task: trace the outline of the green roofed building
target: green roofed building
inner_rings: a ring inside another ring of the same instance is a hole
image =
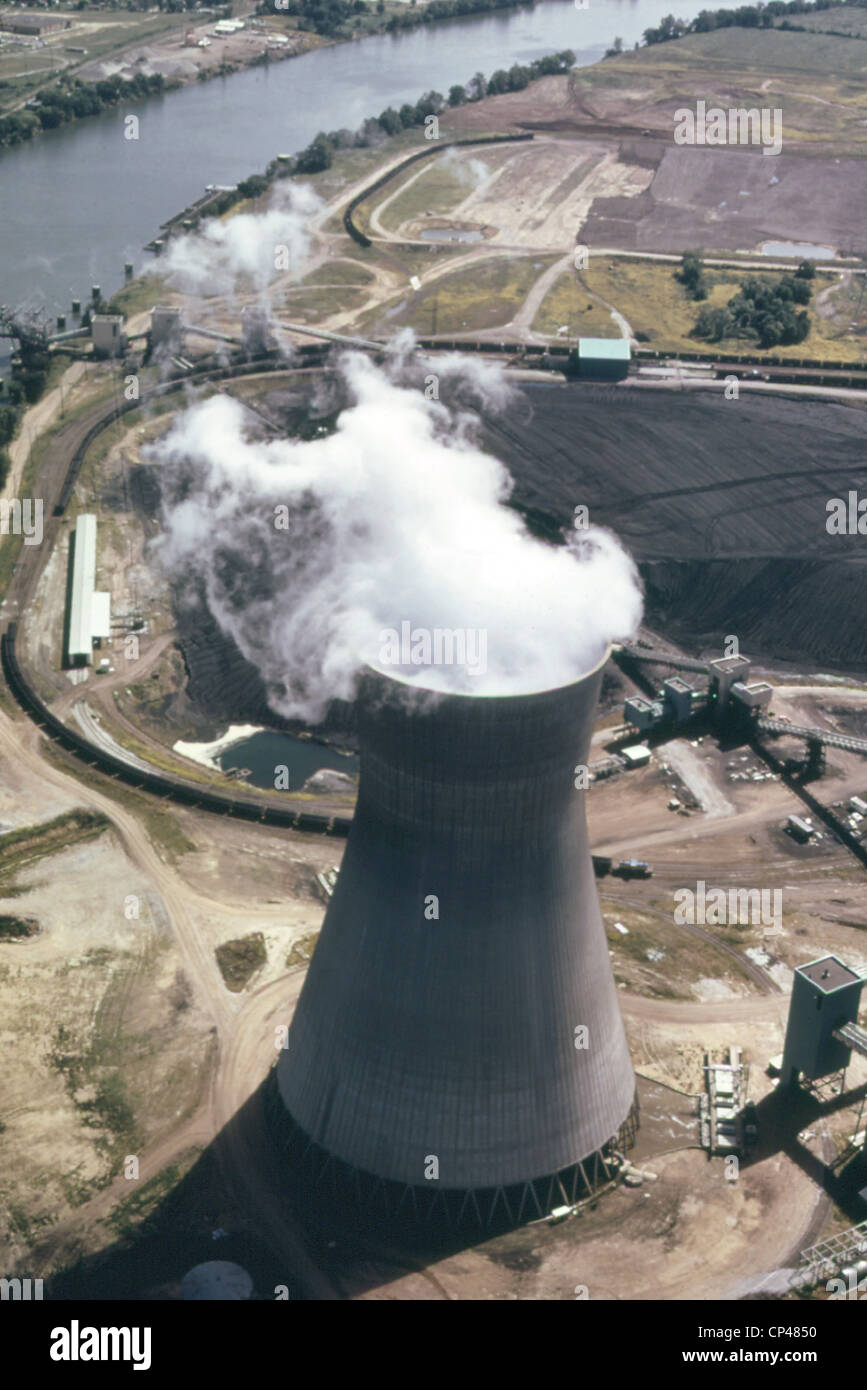
[[[577,348],[572,355],[572,368],[580,378],[611,381],[624,379],[628,374],[631,355],[630,346],[628,339],[579,338]]]

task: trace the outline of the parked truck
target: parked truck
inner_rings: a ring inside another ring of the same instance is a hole
[[[620,861],[612,871],[613,875],[625,878],[648,878],[652,876],[652,869],[646,861],[641,861],[634,858]]]

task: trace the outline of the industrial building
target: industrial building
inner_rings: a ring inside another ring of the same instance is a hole
[[[768,682],[759,682],[745,683],[741,681],[737,681],[732,684],[730,692],[730,699],[748,711],[756,711],[769,705],[773,694],[773,688]]]
[[[626,339],[579,338],[574,358],[578,376],[583,379],[610,381],[621,380],[628,376],[631,357],[630,342]]]
[[[182,341],[183,333],[182,321],[180,308],[172,306],[156,306],[151,310],[150,343],[152,348],[167,346],[174,348],[178,347]]]
[[[124,315],[94,314],[91,319],[91,334],[94,356],[102,358],[119,357],[125,354],[127,343],[126,336],[123,331],[124,325]]]
[[[354,1209],[404,1219],[482,1226],[525,1221],[577,1200],[616,1172],[613,1150],[624,1151],[636,1124],[635,1077],[627,1046],[588,846],[583,793],[575,789],[571,769],[587,760],[602,664],[582,679],[562,688],[512,697],[437,694],[377,672],[365,674],[358,703],[361,768],[358,802],[340,872],[270,1091],[268,1113],[296,1174],[319,1195],[344,1196]]]
[[[688,722],[692,715],[697,694],[689,684],[678,676],[665,681],[660,699],[653,700],[640,696],[628,697],[624,704],[624,719],[640,731],[644,732],[660,725],[680,725]]]
[[[750,659],[742,656],[730,656],[711,660],[707,665],[709,683],[707,691],[696,690],[679,675],[666,679],[657,699],[633,695],[624,702],[624,719],[642,733],[661,726],[667,727],[685,725],[697,710],[710,706],[714,725],[718,728],[753,723],[769,705],[773,695],[773,687],[767,682],[749,682]],[[684,661],[693,669],[698,663]]]
[[[718,724],[723,722],[728,711],[731,691],[735,683],[744,683],[749,673],[751,664],[748,658],[740,656],[728,656],[711,660],[708,664],[709,682],[709,693],[713,706],[714,722]]]
[[[241,336],[242,344],[246,351],[253,355],[257,355],[275,350],[276,342],[267,312],[252,306],[244,306],[241,311]]]
[[[70,541],[70,561],[71,569],[68,590],[66,664],[72,667],[88,665],[92,662],[94,640],[110,637],[110,593],[95,591],[97,520],[94,514],[80,514]]]
[[[641,732],[645,731],[662,721],[664,714],[664,707],[661,701],[652,701],[640,696],[635,696],[627,699],[624,705],[624,719]]]
[[[674,723],[679,724],[688,721],[692,713],[694,692],[692,687],[680,677],[674,677],[666,680],[663,686],[663,694],[665,707]]]
[[[72,21],[68,16],[62,15],[36,14],[0,14],[0,31],[37,37],[46,32],[54,31],[71,27]]]
[[[795,969],[781,1073],[783,1084],[796,1084],[800,1075],[808,1081],[815,1081],[847,1068],[853,1047],[867,1056],[867,1033],[857,1027],[861,993],[865,980],[835,956],[829,955]]]

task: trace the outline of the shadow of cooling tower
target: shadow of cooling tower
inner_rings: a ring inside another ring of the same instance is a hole
[[[290,1027],[288,1041],[265,1095],[271,1129],[286,1154],[294,1190],[307,1193],[307,1205],[340,1211],[359,1228],[371,1221],[393,1233],[423,1229],[493,1231],[547,1215],[553,1207],[574,1203],[614,1176],[614,1153],[630,1143],[637,1121],[636,1082],[625,1038],[589,852],[582,790],[575,788],[575,769],[586,762],[605,656],[591,672],[564,687],[511,696],[436,694],[380,672],[366,672],[358,699],[361,773],[357,808],[336,887]]]
[[[377,672],[365,675],[359,707],[361,773],[358,804],[337,885],[278,1061],[184,1176],[148,1207],[138,1195],[143,1220],[116,1207],[111,1223],[123,1234],[113,1247],[70,1265],[50,1281],[49,1298],[178,1298],[184,1272],[209,1258],[234,1260],[251,1271],[257,1298],[340,1298],[389,1282],[394,1273],[423,1267],[427,1256],[455,1251],[550,1213],[606,1187],[637,1128],[636,1080],[627,1047],[589,852],[582,791],[575,787],[575,768],[586,763],[604,661],[579,680],[559,688],[514,696],[432,695]]]

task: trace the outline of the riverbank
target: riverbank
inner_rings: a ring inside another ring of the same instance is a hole
[[[422,25],[443,24],[468,16],[533,7],[537,0],[430,0],[418,9],[402,0],[368,0],[363,13],[345,0],[337,0],[328,17],[306,0],[288,0],[288,10],[257,12],[250,4],[238,6],[234,21],[240,26],[231,34],[216,28],[222,8],[205,14],[169,15],[157,22],[138,16],[138,22],[83,18],[80,11],[51,15],[58,27],[31,41],[0,32],[0,149],[28,140],[41,131],[92,116],[129,94],[134,100],[298,57],[323,47],[340,45],[383,34],[397,34]],[[111,94],[106,84],[117,83],[137,85]],[[331,24],[332,14],[341,16],[340,24]]]
[[[306,149],[320,131],[352,131],[368,116],[418,103],[420,94],[434,89],[448,99],[454,83],[468,83],[476,69],[507,74],[516,60],[523,66],[538,57],[574,46],[577,67],[598,61],[617,32],[628,47],[665,15],[668,0],[640,0],[634,8],[604,0],[581,12],[568,0],[548,0],[533,7],[433,25],[396,36],[382,35],[351,44],[328,43],[295,62],[249,68],[225,82],[193,82],[156,100],[122,104],[95,118],[50,130],[45,138],[5,150],[0,161],[0,204],[4,209],[4,254],[0,262],[0,302],[14,304],[27,297],[51,315],[69,312],[72,297],[88,299],[91,284],[102,284],[107,297],[121,282],[124,262],[146,265],[142,249],[162,223],[199,198],[205,185],[235,186],[276,154]],[[140,139],[125,139],[126,115],[139,115]]]

